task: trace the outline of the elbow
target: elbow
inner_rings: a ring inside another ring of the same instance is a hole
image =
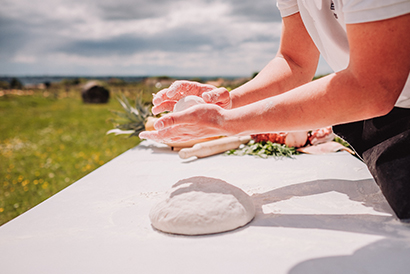
[[[309,53],[305,53],[302,58],[291,54],[287,54],[282,52],[276,56],[282,58],[286,61],[286,62],[294,75],[301,81],[301,85],[310,82],[314,78],[318,64],[319,56],[316,52]]]
[[[365,73],[365,74],[357,72],[346,71],[348,74],[348,84],[355,95],[352,94],[352,98],[359,104],[355,104],[361,113],[362,118],[366,119],[383,116],[389,113],[394,107],[404,87],[407,77],[391,77],[394,75],[388,74],[381,75],[381,74],[376,75]]]
[[[397,100],[401,93],[404,85],[390,82],[388,83],[379,81],[377,84],[370,87],[374,90],[373,94],[372,99],[368,100],[372,103],[369,106],[372,117],[376,117],[383,116],[389,113],[394,107],[397,101]]]
[[[374,104],[370,107],[370,113],[369,118],[383,116],[388,114],[394,107],[394,103],[384,101],[382,102],[378,102]]]

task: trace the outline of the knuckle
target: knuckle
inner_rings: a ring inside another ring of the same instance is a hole
[[[155,97],[163,97],[166,93],[168,90],[169,89],[164,89],[160,90],[160,91],[156,93]]]
[[[173,126],[175,123],[175,119],[173,115],[167,115],[163,122],[164,122],[164,126],[167,128]]]

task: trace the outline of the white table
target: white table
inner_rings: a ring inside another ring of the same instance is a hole
[[[262,159],[249,156],[229,156],[221,155],[195,160],[182,160],[167,147],[150,141],[128,151],[26,213],[0,227],[0,272],[4,274],[23,273],[76,273],[122,273],[213,273],[377,273],[410,273],[410,227],[397,220],[364,165],[354,157],[344,152],[325,155],[300,155],[292,159]],[[151,227],[148,215],[150,209],[158,200],[160,195],[178,181],[193,176],[206,176],[222,179],[241,188],[252,196],[257,208],[257,215],[251,223],[244,227],[230,232],[204,236],[178,236],[158,232]]]

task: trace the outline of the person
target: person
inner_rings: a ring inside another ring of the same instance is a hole
[[[155,124],[155,131],[139,133],[141,138],[169,142],[177,142],[212,136],[231,135],[245,135],[270,132],[284,132],[315,129],[333,125],[334,132],[349,142],[366,164],[385,197],[398,217],[403,220],[410,218],[410,79],[410,1],[406,0],[298,0],[278,0],[277,4],[282,16],[282,32],[280,45],[276,55],[256,77],[231,92],[225,89],[188,81],[178,81],[154,95],[152,112],[156,114],[165,111],[169,111],[180,98],[189,95],[201,96],[207,103],[161,117]],[[320,53],[335,72],[313,81]]]

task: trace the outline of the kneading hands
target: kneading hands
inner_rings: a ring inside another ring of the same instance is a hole
[[[224,108],[231,108],[232,103],[230,99],[228,90],[224,88],[217,88],[211,85],[203,84],[195,82],[187,81],[176,81],[168,88],[164,89],[159,92],[154,96],[153,101],[154,106],[152,109],[152,113],[155,115],[162,112],[167,111],[171,111],[178,100],[189,95],[193,95],[198,96],[203,98],[206,103],[210,103],[215,104]]]
[[[224,108],[229,109],[232,105],[228,90],[224,88],[217,88],[213,86],[189,81],[175,81],[169,88],[162,90],[155,95],[153,99],[154,106],[152,109],[153,114],[157,114],[166,111],[171,111],[176,103],[182,98],[189,95],[201,96],[207,104],[197,105],[180,112],[168,114],[160,118],[154,125],[156,131],[148,131],[140,133],[140,138],[147,139],[151,139],[167,143],[181,142],[204,137],[228,135],[221,127],[224,114],[223,115]]]

